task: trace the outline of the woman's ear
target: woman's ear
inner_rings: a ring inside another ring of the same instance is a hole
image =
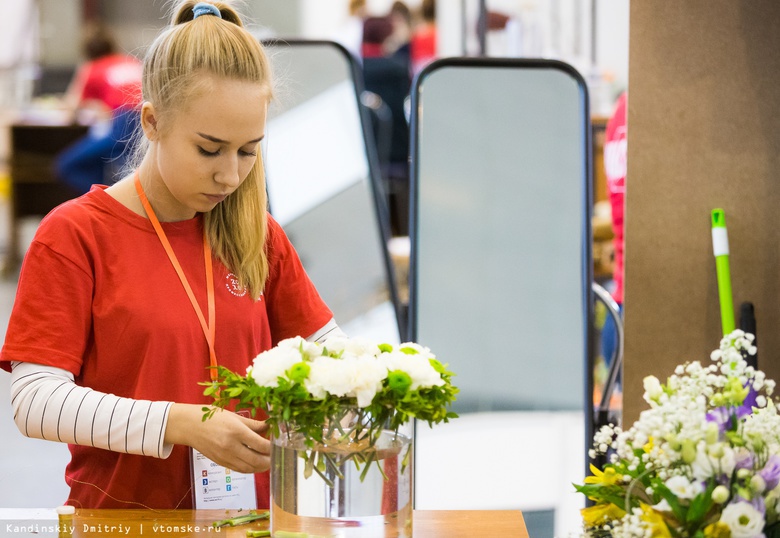
[[[147,139],[154,142],[158,136],[158,126],[156,114],[153,104],[147,101],[143,103],[141,111],[141,125]]]

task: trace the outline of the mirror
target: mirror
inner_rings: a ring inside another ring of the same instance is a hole
[[[345,49],[335,43],[323,41],[271,41],[264,43],[277,81],[274,99],[270,108],[263,149],[270,208],[272,214],[285,230],[300,256],[307,272],[343,330],[351,336],[363,336],[393,343],[400,341],[397,312],[398,302],[392,268],[386,246],[390,235],[388,218],[383,196],[377,195],[379,186],[366,113],[360,104],[361,80],[354,60]]]
[[[530,535],[539,538],[580,532],[579,508],[585,505],[571,484],[584,478],[586,450],[590,445],[591,376],[588,369],[592,312],[590,234],[590,143],[587,92],[583,78],[571,67],[558,61],[461,58],[435,61],[418,76],[412,95],[412,196],[410,338],[432,349],[456,374],[454,381],[461,391],[454,409],[461,417],[448,424],[430,429],[424,424],[416,424],[415,509],[523,509]]]

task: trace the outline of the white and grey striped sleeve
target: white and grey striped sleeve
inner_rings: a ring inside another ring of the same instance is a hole
[[[306,338],[307,341],[319,343],[330,337],[345,337],[347,336],[338,326],[334,318],[332,318],[325,325],[313,334]]]
[[[90,446],[119,452],[165,458],[170,455],[173,445],[164,443],[164,436],[171,403],[124,398],[76,385],[73,374],[63,369],[24,362],[12,362],[11,399],[15,422],[21,433],[28,437]]]

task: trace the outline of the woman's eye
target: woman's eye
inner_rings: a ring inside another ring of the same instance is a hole
[[[256,151],[254,149],[253,151],[239,150],[239,154],[246,157],[253,157],[257,155]]]
[[[198,147],[199,154],[210,157],[216,156],[220,154],[220,151],[218,150],[214,152],[210,152],[199,146]]]

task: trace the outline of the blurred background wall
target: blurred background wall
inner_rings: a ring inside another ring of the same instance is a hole
[[[0,33],[0,71],[4,79],[15,78],[19,88],[32,87],[28,96],[57,92],[66,84],[73,69],[81,61],[79,43],[81,27],[85,20],[99,18],[114,28],[122,50],[141,56],[145,47],[167,21],[168,2],[152,0],[17,0],[4,7],[5,24],[11,29]],[[486,54],[493,56],[553,57],[569,62],[605,91],[596,105],[607,114],[615,96],[628,85],[628,0],[487,0],[486,8],[510,21],[502,28],[489,30]],[[248,14],[252,30],[260,37],[278,36],[334,39],[348,17],[348,0],[245,0],[243,11]],[[438,56],[478,55],[477,29],[480,0],[445,0],[437,3]],[[368,15],[385,15],[389,10],[393,0],[366,0]],[[413,10],[419,9],[421,0],[409,0],[405,3]]]

